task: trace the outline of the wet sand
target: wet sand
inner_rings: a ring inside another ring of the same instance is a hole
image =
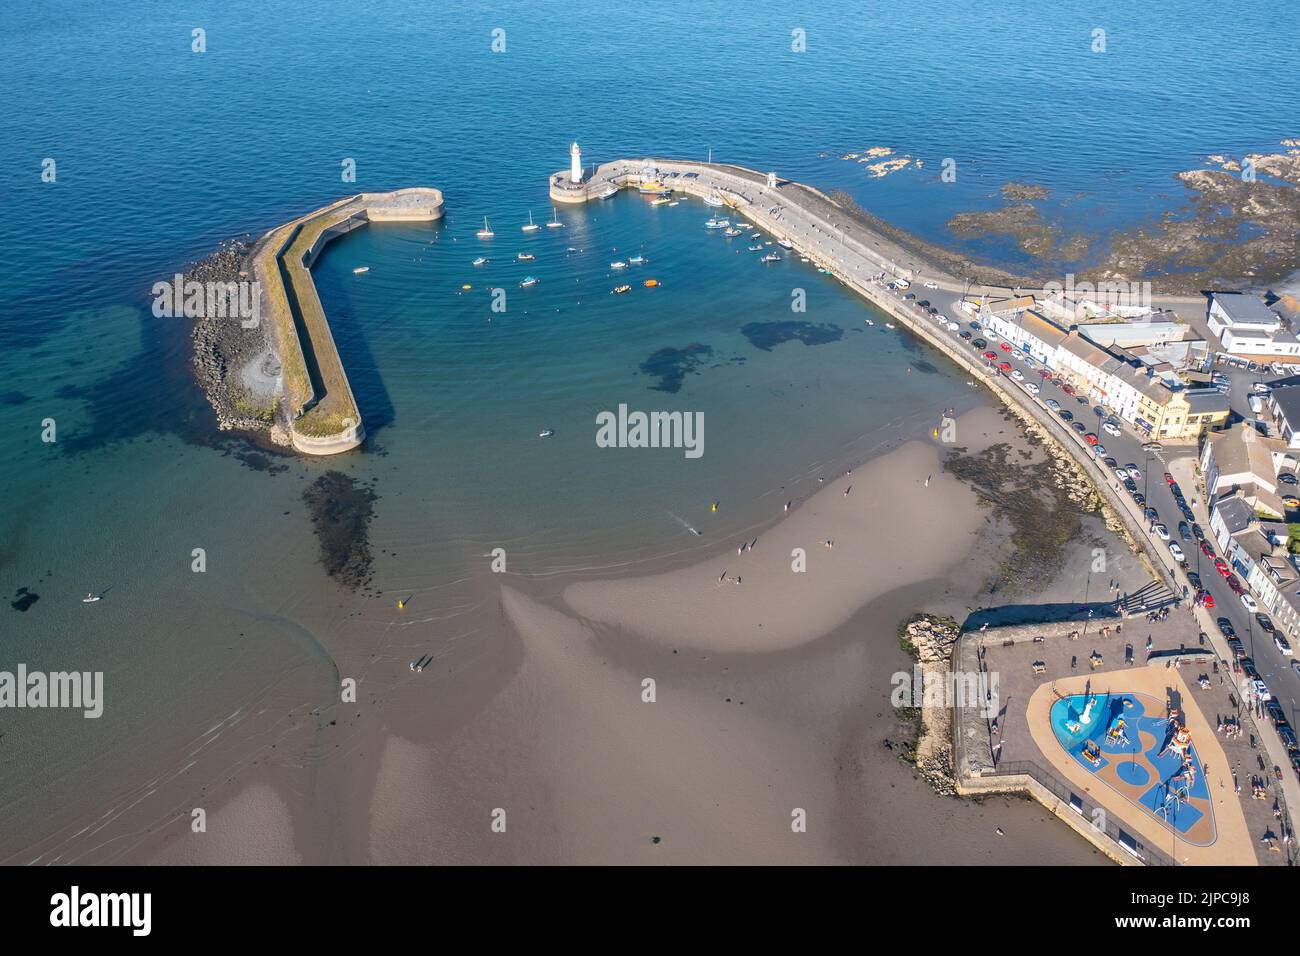
[[[151,861],[436,864],[608,863],[613,864],[850,863],[934,864],[1105,863],[1102,856],[1030,801],[998,797],[978,803],[936,796],[885,741],[903,741],[910,727],[890,705],[891,675],[912,665],[897,643],[897,624],[913,610],[969,600],[982,578],[976,567],[1005,543],[968,488],[939,473],[939,446],[921,439],[854,469],[759,533],[758,549],[741,556],[742,584],[716,585],[720,568],[735,562],[735,543],[706,561],[604,580],[545,583],[496,576],[486,585],[495,600],[472,652],[413,675],[403,660],[380,659],[370,664],[359,707],[339,707],[340,728],[321,734],[323,759],[271,761],[211,797],[208,833],[172,832],[166,850],[145,856]],[[960,418],[964,447],[1007,439],[1010,426],[989,408]],[[924,510],[924,547],[906,534],[909,518]],[[790,549],[807,547],[809,572],[790,571]]]

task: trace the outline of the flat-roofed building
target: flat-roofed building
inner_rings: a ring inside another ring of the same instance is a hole
[[[1269,308],[1259,296],[1237,292],[1216,292],[1209,295],[1207,321],[1211,332],[1219,338],[1225,352],[1229,354],[1273,361],[1279,359],[1295,359],[1300,357],[1300,340],[1276,312]]]

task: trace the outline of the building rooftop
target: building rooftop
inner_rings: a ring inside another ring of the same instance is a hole
[[[1254,295],[1236,292],[1211,293],[1212,301],[1218,304],[1233,324],[1243,323],[1253,325],[1281,326],[1280,317],[1265,305],[1262,299]]]
[[[1188,402],[1192,414],[1210,414],[1225,413],[1230,410],[1230,403],[1228,397],[1215,388],[1189,388],[1183,392],[1184,399]]]
[[[1218,514],[1229,534],[1236,534],[1247,529],[1254,518],[1254,513],[1249,503],[1243,498],[1235,494],[1230,496],[1216,500],[1213,504],[1213,508]]]

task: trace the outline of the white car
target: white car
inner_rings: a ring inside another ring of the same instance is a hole
[[[1010,374],[1012,378],[1018,381],[1022,381],[1024,377],[1022,373],[1017,369],[1013,369]]]
[[[947,324],[947,327],[950,332],[956,332],[960,331],[960,327],[957,323],[949,321]]]
[[[1163,541],[1170,541],[1170,536],[1167,527],[1163,524],[1156,524],[1153,529],[1155,534]]]
[[[938,288],[937,283],[932,281],[928,281],[924,283],[924,287],[929,290],[934,290]]]
[[[1117,477],[1122,482],[1128,480],[1130,476],[1127,470],[1123,468],[1116,468],[1114,470]]]
[[[1258,696],[1260,700],[1266,702],[1272,699],[1272,695],[1264,681],[1260,679],[1254,679],[1249,685],[1254,694]]]
[[[1125,465],[1125,467],[1129,473],[1129,477],[1136,481],[1142,481],[1142,473],[1134,464],[1130,463]]]
[[[1185,560],[1185,555],[1178,543],[1170,541],[1168,545],[1169,549],[1175,560],[1181,563]]]
[[[1113,437],[1121,437],[1121,431],[1119,427],[1112,422],[1105,422],[1102,427],[1103,431],[1107,434]]]
[[[1274,643],[1280,653],[1284,656],[1289,657],[1293,656],[1293,649],[1287,640],[1280,633],[1274,632]]]
[[[1033,395],[1038,395],[1040,391],[1039,386],[1031,382],[1026,382],[1023,386],[1026,391]]]
[[[1051,410],[1055,412],[1060,410],[1061,407],[1060,404],[1053,399],[1049,398],[1050,399],[1045,400],[1045,405]]]
[[[1239,596],[1241,602],[1248,612],[1255,613],[1258,611],[1258,605],[1254,598],[1249,593],[1243,593]]]

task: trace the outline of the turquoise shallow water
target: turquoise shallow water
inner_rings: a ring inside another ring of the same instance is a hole
[[[861,5],[834,1],[802,12],[781,4],[702,2],[627,15],[591,1],[437,5],[411,0],[310,4],[128,2],[97,5],[21,0],[0,12],[0,237],[6,250],[0,324],[0,629],[6,661],[106,671],[112,705],[95,724],[7,715],[0,797],[12,820],[46,805],[21,771],[43,754],[48,793],[79,786],[86,766],[156,749],[183,766],[189,737],[303,673],[309,689],[328,641],[346,633],[357,607],[321,571],[300,489],[328,467],[375,484],[375,586],[474,602],[457,589],[489,547],[507,547],[515,570],[538,575],[693,547],[687,523],[715,538],[753,526],[828,471],[926,428],[939,408],[965,401],[966,387],[926,351],[861,320],[870,313],[808,267],[789,259],[769,268],[703,228],[699,202],[654,209],[632,196],[562,214],[569,228],[528,238],[517,230],[529,211],[547,217],[546,181],[576,137],[589,163],[642,152],[716,157],[851,191],[873,211],[942,242],[953,211],[990,204],[1000,183],[1021,178],[1053,188],[1055,216],[1089,226],[1136,220],[1179,191],[1170,176],[1208,153],[1271,149],[1297,115],[1287,60],[1259,53],[1257,23],[1294,35],[1296,9],[1245,3],[1225,20],[1209,2],[1154,9],[1102,2],[1086,13],[1030,3]],[[211,419],[187,375],[188,330],[149,315],[149,287],[231,235],[257,232],[355,189],[382,190],[415,183],[446,190],[448,217],[436,226],[383,226],[349,235],[323,256],[316,273],[374,438],[366,455],[258,471],[238,444],[211,444]],[[596,450],[594,416],[618,406],[704,412],[706,454],[696,462],[670,451]],[[925,159],[924,169],[872,181],[839,154],[883,143]],[[641,368],[657,351],[693,347],[700,360],[672,392]],[[744,326],[812,322],[826,343],[754,344]],[[486,270],[468,264],[483,249],[471,235],[486,214],[498,229]],[[608,262],[638,250],[650,260],[621,280],[609,275]],[[508,312],[491,315],[483,288],[493,282],[508,289]],[[651,276],[663,287],[611,297],[613,285]],[[6,606],[22,586],[41,596],[25,613]],[[1109,53],[1087,53],[1093,27],[1108,29]],[[114,589],[91,614],[76,599],[101,588]],[[940,162],[959,158],[957,183],[939,183]],[[790,312],[793,288],[807,290],[808,313]],[[208,552],[206,574],[189,570],[194,547]],[[807,30],[807,53],[790,51],[792,29]],[[193,29],[206,30],[207,53],[190,52]],[[57,422],[58,442],[40,442],[43,420]],[[356,160],[357,183],[340,181],[345,158]],[[508,261],[525,246],[538,250],[535,264]],[[493,29],[505,29],[506,53],[491,53]],[[57,162],[57,182],[40,181],[45,158]],[[516,287],[525,271],[543,280],[531,291]]]

